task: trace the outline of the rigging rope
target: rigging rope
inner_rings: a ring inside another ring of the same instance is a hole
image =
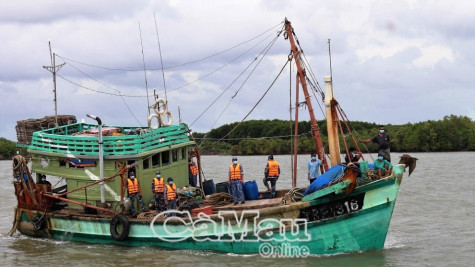
[[[129,112],[134,118],[136,120],[138,124],[140,124],[139,120],[137,118],[125,100],[124,96],[120,91],[105,83],[94,78],[86,73],[82,71],[73,64],[70,63],[66,66],[70,66],[90,79],[95,81],[115,91],[119,93],[119,95],[115,95],[120,97],[122,97],[121,98]],[[62,77],[61,77],[61,78],[65,79]]]
[[[222,111],[211,127],[212,129],[227,109],[231,103],[247,81],[251,76],[267,54],[270,49],[275,43],[280,35],[283,31],[283,27],[277,34],[271,42],[267,44],[257,57],[256,56],[252,62],[248,64],[248,65],[228,86],[202,113],[193,121],[191,125],[192,125],[221,97],[246,71],[260,57],[260,60],[259,60],[238,89],[235,93],[231,98],[226,106]],[[202,146],[201,145],[204,140],[203,139],[198,146]],[[205,136],[206,136],[209,132]]]
[[[191,61],[168,67],[163,68],[166,69],[170,69],[180,67],[191,64],[199,62],[216,56],[225,53],[238,47],[242,45],[252,41],[260,37],[268,32],[273,30],[282,24],[284,22],[280,22],[280,23],[270,28],[250,39],[242,42],[232,47],[203,58]],[[72,59],[64,57],[61,57],[62,59],[91,67],[97,68],[114,71],[143,71],[143,69],[133,69],[117,68],[113,68],[96,65],[88,63],[82,62]],[[161,68],[152,68],[148,69],[145,70],[149,71],[154,71],[161,70]]]
[[[198,78],[197,79],[175,88],[167,91],[170,92],[175,91],[186,87],[207,77],[217,72],[243,56],[256,47],[269,37],[272,35],[268,35],[261,41],[249,49],[239,55],[235,58],[229,62],[221,66],[215,70],[208,73]],[[115,94],[94,89],[81,85],[66,78],[62,76],[59,76],[63,79],[68,82],[84,89],[104,94],[117,96],[132,97],[148,97],[145,95],[128,95],[120,93],[119,94]],[[65,61],[68,61],[69,59],[57,55],[57,56]],[[97,82],[99,82],[100,81],[93,79]],[[69,62],[69,64],[73,64],[71,63]],[[74,62],[76,61],[71,61]]]
[[[162,75],[163,83],[165,94],[165,99],[167,102],[167,93],[165,79],[163,63],[162,55],[161,50],[160,41],[158,32],[158,28],[157,21],[155,13],[154,12],[155,26],[156,31],[158,46],[159,50],[160,60]]]
[[[276,77],[271,84],[258,101],[246,115],[236,126],[223,137],[219,140],[223,140],[225,138],[235,130],[253,111],[262,100],[272,87],[273,85],[276,81],[279,76],[280,78],[280,75],[290,60],[288,59]]]
[[[147,111],[149,117],[150,115],[150,105],[149,101],[148,84],[146,70],[146,65],[145,61],[143,45],[141,32],[140,23],[141,22],[138,22],[140,38],[141,50],[143,62],[143,68],[145,80],[146,93],[147,97]]]

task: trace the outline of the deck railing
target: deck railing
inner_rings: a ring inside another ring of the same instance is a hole
[[[137,154],[154,149],[184,143],[190,141],[187,125],[181,124],[158,128],[153,131],[147,127],[137,127],[107,126],[108,129],[116,128],[120,129],[119,132],[111,136],[103,136],[103,149],[104,156],[113,155],[124,155]],[[98,137],[92,132],[97,131],[97,125],[82,123],[76,123],[70,125],[38,131],[34,133],[29,149],[56,153],[78,155],[97,156],[99,152]]]

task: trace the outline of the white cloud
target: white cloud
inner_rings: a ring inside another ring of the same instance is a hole
[[[0,100],[0,135],[15,140],[14,126],[17,120],[53,114],[51,74],[41,67],[49,64],[48,38],[52,41],[53,51],[66,58],[93,65],[121,69],[134,69],[139,71],[109,70],[69,61],[59,74],[85,87],[114,94],[114,90],[83,75],[81,71],[128,96],[145,96],[142,56],[138,25],[140,20],[146,67],[158,69],[147,71],[149,94],[155,87],[163,98],[163,84],[154,17],[156,13],[164,66],[169,67],[200,59],[242,43],[289,18],[320,85],[324,86],[321,78],[329,73],[327,38],[332,40],[332,63],[336,96],[350,119],[395,124],[441,118],[450,114],[474,116],[474,69],[475,4],[471,2],[431,1],[257,1],[119,1],[0,1]],[[258,54],[272,38],[264,39],[268,34],[275,34],[276,28],[262,37],[210,58],[180,67],[165,70],[170,108],[177,118],[179,105],[184,121],[190,123],[217,98]],[[288,41],[281,36],[258,68],[231,102],[231,98],[247,76],[250,69],[193,125],[193,130],[206,131],[218,120],[215,126],[241,120],[266,90],[284,64],[290,50]],[[60,113],[77,115],[79,120],[87,112],[96,114],[108,123],[135,125],[139,122],[146,124],[146,97],[124,97],[127,107],[121,98],[91,91],[58,78],[58,107]],[[289,73],[287,68],[271,90],[249,118],[289,119]],[[246,50],[260,42],[257,47],[244,54]],[[451,96],[450,101],[443,101],[446,94]],[[300,112],[305,120],[309,116]]]

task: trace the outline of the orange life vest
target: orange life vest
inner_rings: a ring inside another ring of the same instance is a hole
[[[273,160],[269,160],[268,163],[268,176],[271,177],[275,177],[279,176],[279,163],[277,161]]]
[[[191,172],[192,175],[195,176],[196,176],[198,172],[198,168],[197,168],[196,164],[192,163],[190,163],[189,168]]]
[[[176,197],[176,185],[173,183],[171,187],[168,183],[166,186],[167,190],[167,200],[174,200]]]
[[[163,193],[164,191],[164,179],[159,179],[155,177],[154,180],[154,192],[157,193]]]
[[[133,182],[132,179],[129,178],[127,179],[128,183],[128,193],[131,194],[139,192],[139,187],[137,178],[133,179]]]
[[[230,164],[230,174],[231,180],[240,180],[242,178],[240,164],[235,164],[237,165],[232,164],[231,166]]]

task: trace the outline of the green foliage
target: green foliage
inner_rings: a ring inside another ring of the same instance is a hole
[[[202,153],[215,153],[241,155],[286,154],[292,153],[294,121],[282,120],[252,120],[241,123],[230,135],[226,136],[238,123],[227,124],[212,130],[208,134],[194,133],[195,138],[199,139],[204,137],[208,139],[202,143]],[[475,151],[475,122],[467,116],[449,115],[438,121],[427,121],[413,124],[409,123],[402,125],[386,125],[386,129],[391,137],[391,151],[418,152],[459,151]],[[372,138],[378,131],[378,124],[358,121],[348,123],[354,135],[345,135],[346,141],[349,146],[354,146],[352,136],[357,140]],[[299,146],[298,153],[310,153],[315,151],[315,142],[311,134],[311,125],[309,121],[301,121],[299,125]],[[327,151],[326,125],[325,121],[319,121],[318,123],[323,143]],[[363,145],[358,143],[361,150],[373,153],[377,151],[378,145],[371,143]],[[344,151],[343,139],[340,138],[341,151]],[[225,137],[222,141],[215,141]]]
[[[16,153],[17,149],[15,143],[2,137],[1,139],[0,137],[0,159],[11,159]]]

